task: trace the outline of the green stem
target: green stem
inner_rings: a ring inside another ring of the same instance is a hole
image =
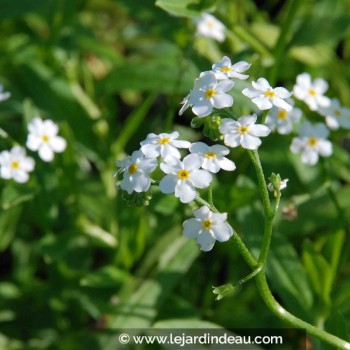
[[[299,7],[302,2],[301,0],[290,0],[290,7],[288,10],[288,14],[286,19],[283,23],[283,25],[279,36],[277,42],[273,51],[275,62],[273,66],[269,75],[269,81],[272,87],[276,82],[278,73],[283,59],[286,51],[287,41],[287,36],[288,36],[294,19],[296,15],[297,11]]]
[[[271,292],[268,285],[266,280],[266,276],[264,272],[255,275],[257,287],[262,298],[269,309],[277,316],[293,327],[305,329],[308,334],[317,338],[333,346],[338,349],[346,350],[350,350],[350,343],[345,341],[314,326],[296,317],[287,311],[276,301]]]
[[[261,124],[265,124],[266,119],[268,114],[270,110],[265,110],[262,115],[261,118]]]
[[[263,205],[265,217],[269,217],[271,214],[271,207],[268,190],[260,160],[258,153],[256,150],[250,151],[252,150],[248,150],[248,153],[254,166],[258,180],[259,187]]]
[[[212,183],[210,183],[208,191],[208,201],[211,206],[215,208],[214,204],[213,203],[213,196],[212,187]]]

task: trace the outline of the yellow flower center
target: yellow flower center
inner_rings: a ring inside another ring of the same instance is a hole
[[[232,70],[232,68],[230,67],[223,67],[219,70],[222,72],[226,73],[227,72],[231,72]]]
[[[19,169],[19,162],[17,161],[12,161],[11,166],[13,169]]]
[[[316,96],[316,91],[313,89],[309,89],[309,94],[312,96]]]
[[[138,166],[134,163],[130,165],[128,169],[130,175],[131,173],[131,175],[135,174],[138,168]]]
[[[269,98],[271,98],[275,97],[275,92],[271,90],[269,90],[265,92],[264,91],[264,95]]]
[[[42,137],[42,139],[44,142],[48,142],[49,141],[49,137],[48,136],[44,134]]]
[[[170,141],[170,139],[166,137],[162,138],[161,137],[158,141],[159,144],[164,145],[169,143]]]
[[[211,20],[207,20],[207,22],[206,23],[209,28],[214,28],[215,27],[215,23]]]
[[[208,218],[207,218],[203,220],[202,223],[202,228],[206,230],[210,229],[212,226],[212,220]]]
[[[315,137],[310,137],[308,140],[308,145],[312,146],[312,147],[316,145],[317,143],[317,138]]]
[[[238,132],[243,135],[247,133],[248,131],[248,127],[243,125],[244,126],[240,126],[238,129]]]
[[[180,180],[187,180],[189,178],[190,174],[190,172],[188,170],[184,169],[177,172],[179,173],[177,175]]]
[[[287,119],[288,115],[287,111],[283,110],[279,110],[277,114],[278,119],[284,120]]]
[[[206,152],[204,156],[206,157],[204,158],[215,159],[216,157],[216,153],[211,151],[207,152]]]
[[[334,109],[334,114],[336,117],[340,117],[342,115],[341,110],[337,109],[335,111]]]
[[[208,89],[205,93],[205,97],[207,98],[211,98],[215,96],[216,92],[214,89]]]

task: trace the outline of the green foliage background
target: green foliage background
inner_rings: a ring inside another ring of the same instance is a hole
[[[229,328],[280,327],[286,326],[269,312],[259,297],[254,283],[246,283],[231,296],[215,302],[211,287],[238,280],[250,272],[231,241],[216,245],[212,251],[202,254],[194,242],[182,237],[182,221],[191,216],[193,207],[183,205],[171,195],[162,195],[155,190],[149,207],[128,207],[115,186],[115,161],[136,150],[149,132],[180,131],[181,138],[193,141],[203,139],[200,130],[190,129],[191,111],[178,118],[179,103],[192,87],[195,77],[225,55],[234,61],[245,60],[253,64],[248,72],[253,79],[263,76],[291,89],[297,74],[305,71],[324,78],[330,83],[329,95],[338,97],[344,105],[350,107],[350,11],[347,0],[267,1],[237,0],[145,0],[141,1],[119,0],[0,0],[0,81],[12,95],[11,99],[0,104],[0,125],[12,138],[0,137],[0,150],[11,148],[14,141],[25,145],[27,122],[37,114],[60,124],[60,133],[68,142],[68,148],[51,163],[43,163],[34,155],[37,165],[29,183],[23,185],[1,180],[0,247],[1,252],[0,311],[0,349],[116,349],[116,340],[100,331],[107,328],[193,327],[218,326]],[[282,199],[281,208],[291,206],[297,211],[297,216],[289,219],[281,215],[277,218],[272,246],[268,261],[268,277],[276,298],[294,314],[345,339],[349,339],[350,315],[350,242],[349,238],[350,184],[349,135],[341,130],[333,134],[334,156],[315,167],[303,166],[298,158],[289,152],[290,139],[284,135],[267,138],[259,150],[267,177],[273,170],[290,179]],[[234,174],[220,174],[214,186],[215,201],[219,210],[228,212],[230,222],[253,252],[258,253],[262,236],[262,212],[255,175],[244,150],[235,149],[230,155],[238,166]],[[228,28],[227,40],[221,44],[208,39],[195,37],[195,26],[189,18],[211,10]],[[288,23],[290,8],[299,2],[288,32],[281,36]],[[244,112],[246,98],[237,94],[235,107]],[[331,200],[329,188],[333,190],[342,210],[342,216]],[[314,349],[331,349],[320,343],[314,342]],[[318,117],[311,113],[307,117],[316,121]],[[243,87],[247,82],[236,83]]]

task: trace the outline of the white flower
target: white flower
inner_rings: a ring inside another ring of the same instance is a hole
[[[160,182],[159,187],[162,193],[169,194],[175,192],[175,197],[179,198],[181,202],[186,203],[190,202],[195,199],[197,193],[195,188],[207,188],[212,180],[211,174],[205,170],[200,170],[202,163],[200,157],[196,154],[190,154],[185,157],[182,162],[178,159],[174,157],[166,157],[159,167],[167,174]]]
[[[200,17],[194,19],[195,24],[196,22],[197,28],[197,35],[212,38],[222,43],[225,39],[225,28],[224,24],[214,17],[214,16],[207,13],[203,13]]]
[[[164,158],[169,155],[177,158],[181,157],[180,153],[177,148],[189,148],[191,145],[191,143],[187,141],[176,140],[179,136],[179,132],[175,131],[170,134],[164,133],[157,135],[153,133],[148,134],[146,140],[141,142],[141,150],[147,158],[154,158],[160,156]]]
[[[11,95],[10,92],[7,92],[3,91],[3,85],[0,84],[0,102],[3,101],[7,100]]]
[[[222,80],[218,82],[215,77],[215,73],[208,71],[210,72],[202,72],[199,78],[196,79],[194,89],[190,93],[189,99],[187,102],[187,106],[191,105],[193,113],[199,117],[203,117],[207,116],[212,112],[214,107],[219,109],[232,106],[233,102],[233,97],[225,92],[229,91],[233,86],[234,82],[228,79]]]
[[[236,169],[235,163],[224,156],[229,154],[229,150],[225,147],[221,145],[214,145],[210,147],[202,142],[196,142],[191,145],[190,150],[191,153],[197,154],[201,157],[202,163],[201,167],[204,169],[209,171],[213,173],[217,173],[221,169],[229,171],[232,171]]]
[[[324,108],[320,108],[319,113],[324,116],[325,116],[325,120],[327,125],[329,128],[334,130],[340,128],[338,127],[342,127],[346,129],[350,129],[350,109],[345,107],[341,107],[339,100],[335,98],[333,98],[329,107]]]
[[[291,152],[296,154],[301,152],[301,159],[303,163],[307,164],[312,165],[316,164],[319,158],[319,155],[323,157],[327,157],[331,155],[333,151],[332,147],[332,143],[325,139],[329,136],[329,131],[326,126],[322,123],[317,123],[314,125],[308,122],[306,122],[300,126],[299,137],[293,138],[292,143],[290,147]]]
[[[233,233],[232,227],[226,222],[227,218],[227,213],[214,213],[206,206],[205,206],[193,211],[195,218],[187,219],[183,224],[184,231],[184,235],[189,238],[196,238],[201,250],[204,251],[210,251],[213,247],[216,240],[223,242],[229,240]]]
[[[274,104],[277,108],[281,108],[289,112],[292,110],[292,106],[285,101],[284,100],[292,95],[292,92],[289,92],[286,88],[280,87],[272,88],[269,83],[265,78],[259,78],[256,82],[252,81],[253,88],[247,88],[242,91],[244,95],[252,99],[252,102],[256,104],[260,110],[264,110],[271,109]]]
[[[29,149],[33,151],[37,151],[41,159],[47,162],[49,162],[53,160],[55,152],[59,153],[64,151],[66,147],[66,143],[65,139],[57,135],[59,129],[57,125],[51,120],[43,120],[36,116],[28,125],[28,129],[29,133],[27,139],[26,145]]]
[[[286,188],[287,186],[287,182],[290,180],[287,178],[285,179],[280,181],[280,185],[279,189],[280,191]],[[274,192],[275,191],[273,186],[272,183],[269,183],[267,186],[269,191],[272,192]]]
[[[249,75],[240,74],[250,68],[250,64],[244,61],[240,61],[236,63],[232,66],[231,61],[227,56],[224,56],[221,61],[217,62],[218,63],[213,64],[212,69],[215,74],[216,78],[220,80],[225,79],[234,78],[242,80],[248,79]]]
[[[273,106],[268,115],[267,116],[265,124],[272,130],[278,129],[277,130],[278,133],[284,135],[289,134],[292,132],[294,124],[300,121],[302,113],[300,109],[295,107],[289,112],[284,109]],[[287,100],[293,107],[294,104],[293,100]]]
[[[254,113],[253,115],[244,116],[240,117],[237,121],[231,119],[225,118],[223,119],[221,124],[219,127],[220,132],[224,135],[224,142],[226,146],[232,147],[236,147],[240,145],[245,148],[255,150],[261,145],[261,141],[258,137],[264,137],[269,135],[270,129],[265,125],[259,124],[255,124],[257,117]]]
[[[298,75],[296,81],[297,83],[294,87],[294,94],[296,98],[303,101],[308,105],[311,110],[315,111],[322,107],[323,108],[330,106],[330,99],[324,95],[328,88],[328,84],[325,80],[321,78],[316,78],[312,83],[310,74],[306,73],[301,73],[303,74]]]
[[[29,178],[28,172],[34,171],[35,162],[33,158],[26,156],[26,152],[24,148],[19,146],[15,146],[9,151],[5,150],[0,153],[0,177],[4,179],[14,179],[16,182],[23,183],[27,182]]]
[[[121,188],[126,191],[130,194],[134,191],[137,192],[146,192],[149,188],[151,184],[151,180],[148,174],[152,172],[156,168],[158,164],[157,160],[153,158],[145,158],[143,153],[140,151],[134,151],[131,156],[126,157],[125,159],[117,162],[117,166],[121,166],[121,169],[117,171],[117,173],[124,172],[124,176],[121,184]]]

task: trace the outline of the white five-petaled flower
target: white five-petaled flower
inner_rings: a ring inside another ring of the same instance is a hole
[[[240,74],[250,68],[250,64],[244,61],[240,61],[232,65],[230,59],[226,56],[224,56],[220,61],[214,64],[213,63],[212,69],[215,74],[215,75],[218,80],[234,78],[242,80],[248,79],[249,75]]]
[[[0,84],[0,102],[3,101],[7,100],[11,95],[10,92],[7,92],[3,91],[3,86],[4,85]]]
[[[350,129],[350,109],[346,107],[342,107],[338,99],[334,98],[333,98],[329,107],[325,108],[320,108],[319,113],[325,117],[325,119],[326,123],[329,128],[334,130],[339,128],[340,127],[347,129]]]
[[[196,79],[194,89],[190,93],[189,99],[187,105],[193,106],[192,110],[194,114],[201,118],[209,115],[213,110],[214,107],[219,109],[228,107],[232,106],[233,102],[233,97],[225,92],[229,91],[233,86],[234,82],[228,79],[226,79],[219,81],[215,78],[215,73],[210,71],[206,72],[202,72],[199,78]]]
[[[36,116],[28,125],[28,129],[29,133],[27,138],[26,145],[29,149],[33,151],[37,151],[41,159],[47,162],[49,162],[53,160],[55,152],[59,153],[64,151],[66,147],[66,143],[65,139],[57,135],[59,129],[57,125],[51,120],[43,120]]]
[[[200,208],[193,211],[195,218],[187,219],[183,224],[184,231],[184,235],[189,238],[196,238],[201,250],[204,251],[210,251],[213,247],[217,239],[220,243],[229,240],[233,233],[233,228],[226,222],[227,218],[227,213],[213,213],[206,205]]]
[[[191,143],[187,141],[177,140],[179,134],[176,130],[170,134],[164,133],[157,135],[153,133],[148,134],[146,140],[141,142],[141,150],[147,158],[154,158],[160,156],[164,158],[169,155],[178,158],[182,157],[177,148],[189,148],[191,145]]]
[[[229,149],[221,145],[217,145],[209,146],[202,142],[197,142],[192,144],[190,148],[190,152],[194,154],[198,154],[201,158],[202,162],[202,168],[209,171],[213,173],[217,173],[221,169],[229,171],[232,171],[236,169],[235,163],[224,156],[229,155]]]
[[[308,105],[311,110],[315,111],[320,108],[324,108],[329,106],[331,102],[329,98],[324,95],[328,88],[328,84],[325,80],[321,78],[316,78],[312,83],[310,74],[306,73],[302,73],[297,76],[296,83],[293,90],[296,98],[303,101]]]
[[[212,38],[222,43],[225,39],[225,25],[212,15],[207,13],[203,13],[200,17],[194,19],[195,24],[196,22],[197,28],[197,35],[200,36]]]
[[[175,193],[175,197],[178,197],[182,203],[188,203],[195,199],[197,192],[195,188],[207,188],[212,180],[211,174],[205,170],[200,170],[202,163],[200,156],[196,154],[189,154],[181,161],[173,156],[166,157],[160,165],[160,167],[167,175],[160,181],[159,185],[160,191],[166,194]]]
[[[253,88],[246,88],[242,91],[243,95],[248,97],[257,105],[260,110],[264,110],[271,109],[274,104],[277,108],[281,108],[289,112],[292,110],[292,106],[284,100],[288,98],[293,94],[283,87],[272,88],[269,83],[265,78],[260,78],[255,82],[254,80],[252,83]]]
[[[225,118],[223,119],[221,124],[219,127],[220,132],[224,135],[224,142],[226,146],[233,147],[237,147],[240,145],[244,148],[254,150],[258,148],[261,144],[259,137],[264,137],[269,135],[270,129],[265,125],[259,124],[255,124],[257,117],[254,113],[253,115],[244,116],[240,117],[237,121],[231,119]]]
[[[121,188],[126,191],[130,194],[134,191],[137,192],[146,192],[149,188],[151,184],[151,180],[149,174],[157,167],[158,163],[155,158],[145,158],[144,154],[140,151],[134,151],[131,156],[128,156],[124,159],[116,163],[120,168],[116,173],[124,172],[123,179],[121,183]]]
[[[24,148],[20,146],[15,146],[9,151],[5,150],[0,153],[0,177],[4,179],[13,179],[19,183],[24,183],[28,181],[29,177],[28,173],[34,170],[35,162],[33,158],[26,156],[26,152]]]
[[[267,116],[265,124],[272,130],[277,130],[278,133],[284,135],[289,134],[292,132],[294,124],[300,121],[302,113],[299,108],[295,107],[289,112],[284,109],[273,106],[268,115]],[[295,102],[291,99],[286,101],[293,106]]]
[[[332,147],[332,143],[325,139],[329,136],[329,131],[326,126],[322,123],[317,123],[314,125],[308,122],[306,122],[300,126],[299,137],[293,138],[292,143],[290,147],[291,152],[296,154],[301,152],[301,158],[302,162],[306,164],[313,165],[317,163],[319,156],[326,157],[330,156],[333,151]]]

